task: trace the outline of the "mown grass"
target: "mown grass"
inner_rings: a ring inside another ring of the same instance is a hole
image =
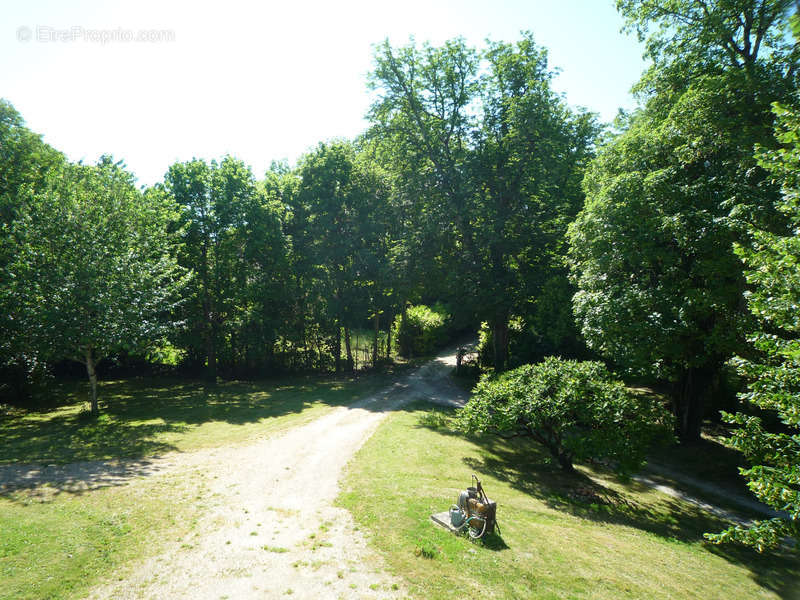
[[[717,531],[726,524],[691,505],[634,482],[622,483],[609,473],[580,466],[578,476],[565,476],[534,443],[521,439],[507,441],[492,437],[465,438],[447,429],[448,410],[418,404],[387,419],[349,465],[338,502],[351,511],[362,530],[366,530],[395,573],[405,578],[414,596],[427,599],[461,597],[516,598],[800,598],[800,562],[797,555],[759,555],[749,550],[711,546],[702,540],[703,532]],[[501,533],[477,544],[435,527],[428,518],[433,513],[447,510],[474,473],[478,474],[490,496],[497,500]]]
[[[131,475],[148,473],[146,458],[155,454],[240,443],[297,425],[382,388],[390,380],[387,374],[348,379],[293,378],[290,382],[254,383],[224,383],[208,388],[184,381],[144,379],[103,383],[101,388],[103,413],[98,420],[87,419],[84,413],[85,386],[74,384],[55,387],[60,407],[49,412],[29,413],[8,410],[0,419],[0,464],[23,463],[59,464],[120,458],[135,459],[145,467]],[[0,599],[82,598],[90,587],[110,576],[122,576],[132,560],[155,554],[168,542],[192,539],[195,522],[207,501],[206,474],[200,470],[145,477],[133,485],[119,485],[124,481],[103,483],[104,487],[88,490],[77,481],[0,492]]]
[[[21,463],[65,464],[80,461],[144,457],[174,450],[185,451],[203,447],[245,442],[255,436],[266,435],[312,419],[336,407],[349,403],[386,385],[390,376],[386,372],[347,379],[309,377],[269,382],[225,382],[210,386],[184,380],[146,378],[104,382],[99,386],[101,417],[92,420],[86,413],[87,384],[74,382],[53,386],[51,393],[57,397],[59,408],[38,412],[31,412],[7,408],[0,415],[0,464]]]
[[[193,535],[197,516],[204,506],[205,481],[200,472],[147,480],[136,486],[109,487],[79,494],[49,494],[40,490],[35,494],[24,491],[3,495],[0,502],[0,598],[33,600],[83,598],[87,589],[94,583],[110,576],[122,576],[131,560],[150,555],[170,541],[180,541]]]

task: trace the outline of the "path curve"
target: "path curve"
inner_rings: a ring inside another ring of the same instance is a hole
[[[456,387],[447,375],[455,364],[455,349],[449,350],[382,391],[346,407],[340,407],[312,422],[244,446],[231,446],[167,455],[141,461],[86,462],[60,467],[53,465],[34,469],[32,465],[10,465],[0,469],[0,490],[31,486],[46,482],[77,483],[83,489],[123,484],[135,486],[152,477],[164,478],[183,473],[202,472],[209,486],[205,494],[209,505],[194,530],[202,532],[189,547],[179,542],[169,543],[162,553],[134,564],[122,579],[95,587],[87,597],[93,600],[118,599],[179,599],[206,600],[268,598],[397,598],[408,595],[401,580],[388,574],[381,558],[373,551],[347,511],[334,506],[343,468],[389,413],[416,399],[457,406],[465,404],[468,394]],[[643,475],[636,478],[641,482],[735,523],[743,520],[736,515]]]
[[[138,563],[126,578],[95,588],[88,597],[95,600],[141,598],[243,599],[256,598],[393,598],[407,595],[401,580],[388,575],[380,557],[372,550],[346,510],[333,506],[343,468],[391,410],[418,399],[456,405],[464,403],[466,394],[451,383],[446,375],[455,363],[455,352],[447,352],[379,393],[275,437],[244,446],[218,448],[168,456],[152,476],[165,477],[179,469],[202,469],[211,485],[207,496],[214,499],[195,529],[204,533],[187,548],[176,542],[159,555]]]

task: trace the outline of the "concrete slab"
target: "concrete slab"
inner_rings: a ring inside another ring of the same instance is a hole
[[[449,511],[445,511],[438,513],[432,514],[430,518],[433,522],[435,524],[451,532],[451,533],[458,534],[459,530],[452,525],[450,521],[450,515]]]

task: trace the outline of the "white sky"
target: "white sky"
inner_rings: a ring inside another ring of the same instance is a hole
[[[132,2],[6,2],[0,7],[0,96],[9,100],[28,122],[28,126],[71,159],[92,162],[103,152],[124,160],[144,185],[161,180],[169,165],[192,157],[217,158],[229,152],[249,163],[260,179],[272,159],[292,161],[320,140],[355,136],[367,127],[364,118],[369,102],[365,74],[371,69],[372,45],[388,37],[394,45],[406,43],[410,35],[436,44],[459,34],[478,46],[487,37],[506,41],[518,40],[520,30],[530,29],[539,44],[549,48],[551,65],[561,69],[555,88],[565,93],[568,103],[587,107],[610,121],[619,107],[633,107],[628,91],[644,67],[641,47],[634,37],[620,34],[621,21],[609,0],[421,1],[379,2],[176,2],[143,0]],[[171,42],[37,41],[37,29],[98,31],[167,29],[175,35]]]

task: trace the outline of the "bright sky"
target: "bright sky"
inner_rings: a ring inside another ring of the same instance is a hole
[[[410,35],[436,44],[460,34],[475,46],[487,38],[509,41],[518,39],[520,30],[532,30],[538,43],[549,49],[551,65],[562,70],[554,85],[573,106],[584,106],[610,121],[619,108],[635,105],[628,91],[643,70],[642,47],[633,36],[620,34],[621,21],[610,0],[496,0],[320,2],[302,1],[269,2],[140,0],[133,2],[72,1],[5,2],[0,25],[0,96],[10,101],[36,132],[71,159],[92,162],[105,152],[125,161],[143,185],[160,181],[171,163],[198,157],[210,159],[229,153],[246,160],[260,179],[273,158],[294,161],[317,142],[334,137],[353,137],[366,128],[364,116],[369,104],[365,75],[371,69],[372,45],[388,37],[394,45],[406,43]],[[165,31],[156,41],[102,41],[102,37],[136,35],[140,30]]]

